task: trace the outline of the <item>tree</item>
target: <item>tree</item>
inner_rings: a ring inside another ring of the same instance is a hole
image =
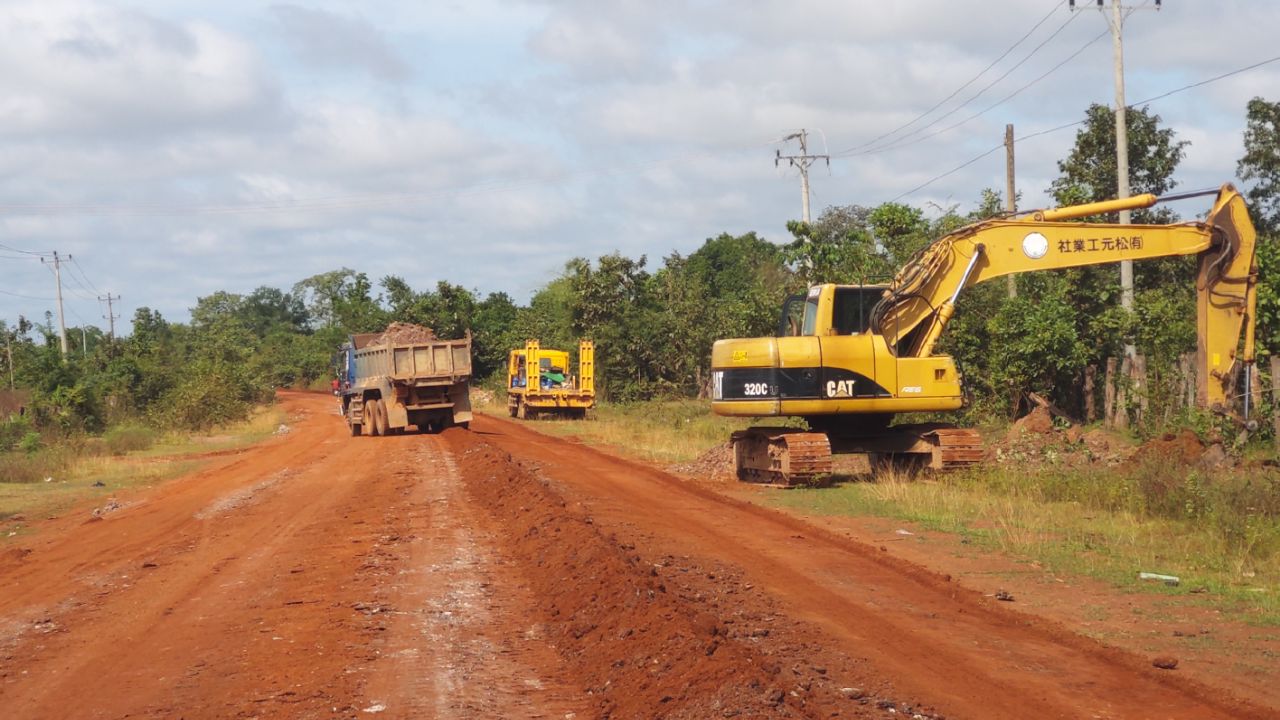
[[[1116,140],[1113,110],[1094,103],[1086,111],[1085,126],[1077,132],[1074,146],[1067,158],[1058,162],[1060,176],[1052,183],[1050,190],[1057,202],[1064,205],[1113,199],[1117,192]],[[1159,127],[1161,117],[1148,112],[1146,108],[1130,108],[1126,114],[1130,189],[1133,194],[1148,193],[1159,195],[1166,193],[1177,184],[1171,177],[1183,158],[1188,141],[1177,140],[1173,129]],[[1174,217],[1167,209],[1134,211],[1134,223],[1170,222]]]
[[[1117,185],[1114,116],[1111,109],[1095,103],[1086,110],[1084,127],[1077,132],[1071,153],[1057,164],[1061,173],[1049,189],[1060,206],[1114,199]],[[1078,335],[1092,339],[1089,361],[1095,362],[1119,352],[1126,336],[1131,336],[1139,319],[1118,308],[1120,290],[1118,273],[1111,267],[1087,267],[1054,273],[1065,281],[1064,296],[1074,317]],[[1177,185],[1172,176],[1184,156],[1188,141],[1177,140],[1174,130],[1160,127],[1161,118],[1144,108],[1127,111],[1130,188],[1133,193],[1165,194]],[[1151,301],[1165,310],[1172,307],[1191,308],[1195,262],[1189,258],[1171,258],[1135,263],[1135,306]],[[1156,363],[1170,363],[1174,358],[1163,354],[1176,346],[1194,321],[1194,312],[1187,312],[1179,322],[1146,328],[1134,338],[1140,351]],[[1133,223],[1166,223],[1176,221],[1176,214],[1166,208],[1133,211]],[[1028,291],[1059,288],[1050,280],[1027,281]],[[1094,221],[1118,222],[1116,214],[1096,217]]]
[[[1247,105],[1247,123],[1244,139],[1245,155],[1238,161],[1237,172],[1242,180],[1256,182],[1245,192],[1255,221],[1262,232],[1268,233],[1280,230],[1280,102],[1268,102],[1256,96]]]

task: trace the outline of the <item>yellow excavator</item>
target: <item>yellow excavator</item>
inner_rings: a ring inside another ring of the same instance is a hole
[[[982,221],[959,229],[918,252],[887,285],[817,285],[785,302],[777,337],[717,340],[712,351],[712,410],[726,416],[805,418],[810,430],[757,426],[732,435],[735,469],[741,480],[787,485],[811,483],[833,472],[832,453],[863,453],[869,458],[913,455],[935,470],[977,463],[984,455],[977,432],[942,424],[890,425],[895,414],[957,410],[965,403],[954,358],[933,352],[964,288],[1011,274],[1186,255],[1197,255],[1197,404],[1218,413],[1233,414],[1233,387],[1242,369],[1248,383],[1253,364],[1257,273],[1254,229],[1242,196],[1229,184],[1219,189],[1159,197],[1149,194]],[[1163,225],[1085,223],[1082,218],[1213,193],[1217,199],[1205,220]]]

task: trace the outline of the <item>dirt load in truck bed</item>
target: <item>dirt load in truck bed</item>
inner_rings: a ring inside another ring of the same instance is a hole
[[[433,329],[411,323],[393,322],[387,326],[386,330],[377,338],[375,344],[410,344],[434,341],[438,339]]]

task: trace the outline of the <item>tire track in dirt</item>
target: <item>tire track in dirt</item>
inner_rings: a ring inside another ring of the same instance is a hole
[[[377,585],[377,602],[361,609],[368,614],[386,616],[386,639],[374,641],[381,659],[391,670],[374,674],[366,691],[371,708],[382,708],[393,718],[576,717],[586,710],[577,687],[570,687],[558,656],[543,642],[539,626],[528,624],[529,592],[511,571],[512,562],[486,527],[484,512],[463,491],[461,476],[453,456],[439,437],[430,435],[400,455],[391,471],[407,501],[407,513],[389,517],[384,541],[402,548],[402,562]],[[418,482],[420,476],[438,478],[440,482]]]

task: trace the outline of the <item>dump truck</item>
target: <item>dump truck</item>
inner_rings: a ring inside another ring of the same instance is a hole
[[[377,436],[403,433],[410,425],[422,432],[438,432],[450,426],[469,427],[472,416],[469,394],[469,383],[472,371],[470,333],[462,339],[438,339],[429,329],[394,323],[385,333],[352,334],[336,356],[336,361],[342,412],[353,436]]]
[[[1242,196],[1229,184],[1217,190],[1157,196],[1151,194],[995,218],[960,228],[918,252],[887,285],[822,284],[785,300],[776,336],[717,340],[712,349],[712,409],[718,415],[742,417],[801,417],[810,428],[755,427],[732,434],[735,470],[741,480],[783,485],[807,484],[832,473],[832,454],[861,454],[873,459],[907,456],[940,470],[979,462],[984,455],[977,431],[938,423],[893,425],[891,420],[902,413],[955,411],[965,403],[960,373],[952,356],[934,352],[962,292],[979,283],[1014,274],[1179,256],[1196,257],[1197,406],[1248,423],[1232,407],[1241,396],[1234,384],[1242,374],[1247,385],[1253,377],[1258,275],[1255,232]],[[1217,195],[1205,220],[1167,224],[1081,223],[1085,218],[1199,195]]]
[[[528,340],[524,348],[510,351],[507,374],[508,408],[511,417],[530,419],[540,416],[555,416],[578,419],[585,418],[587,410],[595,406],[594,369],[594,342],[585,339],[580,341],[578,350],[579,370],[576,376],[568,374],[570,356],[568,351],[541,348],[538,340]]]

